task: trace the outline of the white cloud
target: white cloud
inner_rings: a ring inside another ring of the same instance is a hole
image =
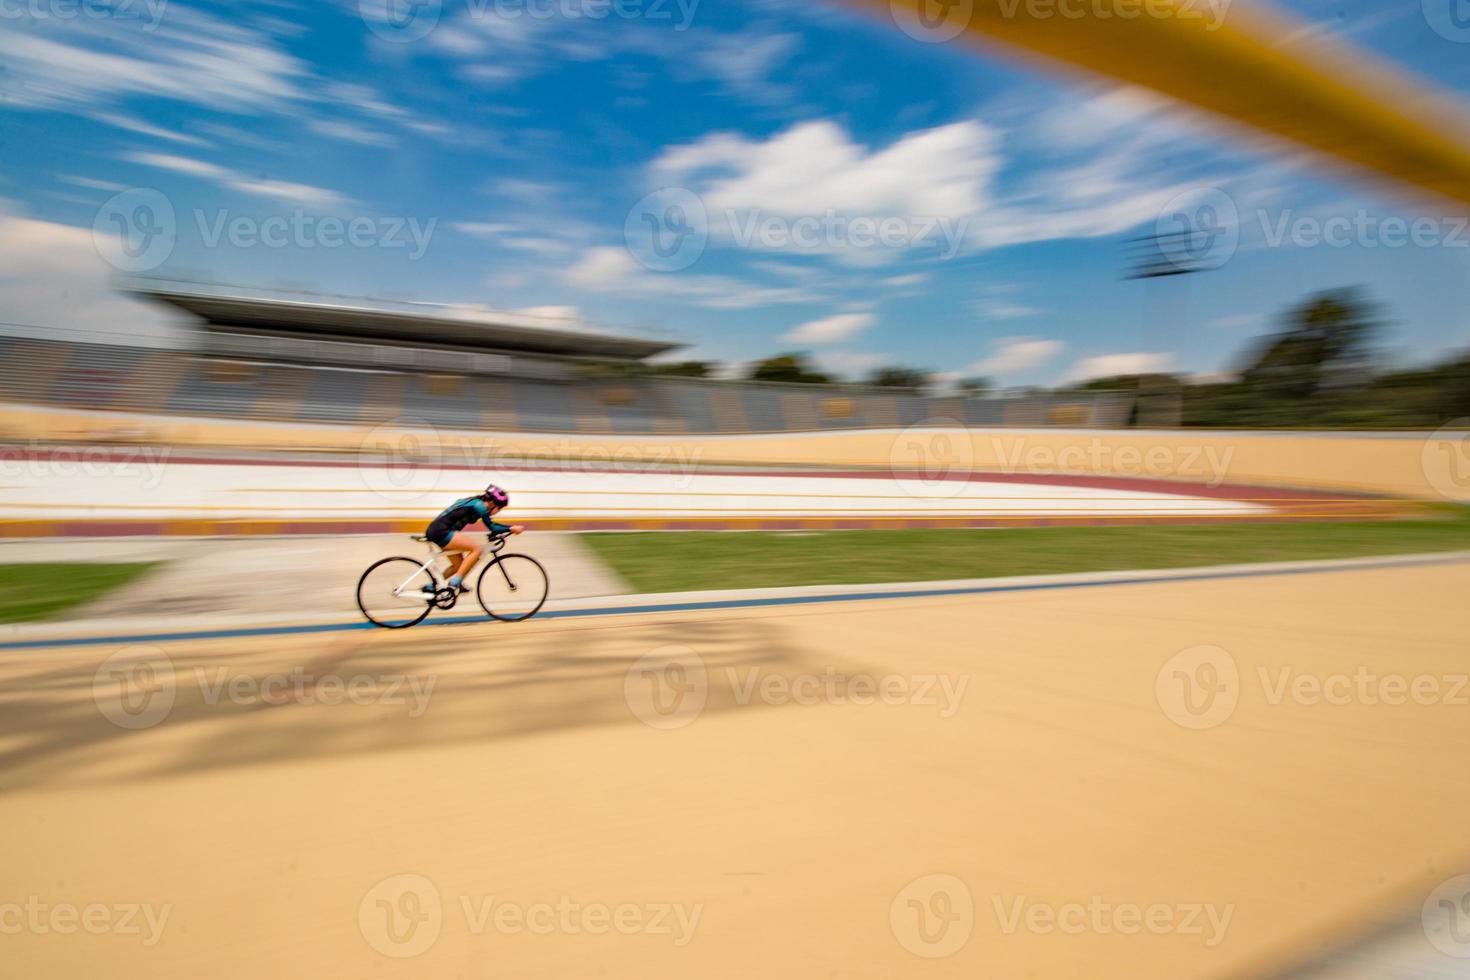
[[[1102,355],[1081,359],[1068,371],[1063,381],[1070,383],[1082,382],[1094,379],[1122,375],[1167,372],[1172,369],[1174,358],[1173,353],[1157,352],[1139,352]]]
[[[1066,349],[1066,344],[1060,340],[1025,337],[1008,337],[997,340],[994,352],[986,358],[976,362],[964,370],[963,375],[1001,378],[1015,375],[1038,368],[1055,358]]]
[[[769,80],[776,68],[788,60],[800,43],[798,35],[789,33],[767,34],[752,32],[728,35],[707,34],[693,51],[692,65],[717,80],[734,94],[758,103],[777,104],[789,101],[795,94],[791,87]]]
[[[129,95],[162,97],[230,111],[245,111],[307,100],[302,83],[310,73],[304,63],[277,48],[266,35],[195,10],[171,6],[156,30],[147,31],[138,26],[119,27],[115,18],[104,23],[83,18],[68,22],[67,44],[32,32],[0,31],[0,57],[7,65],[9,80],[4,89],[11,107],[40,107],[70,110],[114,102]]]
[[[948,258],[963,245],[968,221],[988,205],[990,184],[999,165],[994,132],[973,120],[907,134],[885,147],[871,148],[856,143],[838,123],[826,120],[798,124],[763,141],[730,134],[712,134],[690,144],[667,147],[649,166],[654,184],[679,184],[697,193],[703,202],[713,243],[750,249],[834,256],[852,264],[871,265],[893,260],[906,252]]]
[[[250,177],[213,163],[176,155],[148,152],[132,152],[123,155],[123,159],[142,165],[210,181],[241,192],[304,207],[322,208],[339,207],[350,203],[349,199],[333,191],[311,185],[271,179]]]
[[[1198,148],[1199,135],[1186,120],[1163,114],[1158,100],[1131,88],[1113,88],[1088,99],[1028,104],[996,110],[994,121],[971,119],[907,133],[885,146],[860,145],[838,121],[805,121],[762,140],[727,132],[709,134],[693,142],[665,147],[649,165],[651,185],[680,185],[698,194],[705,206],[712,240],[718,245],[825,254],[853,261],[890,259],[904,250],[926,247],[917,230],[940,220],[936,255],[949,257],[948,239],[970,251],[1030,242],[1115,235],[1154,221],[1174,197],[1203,183],[1229,184],[1229,176],[1176,166],[1177,150]],[[835,214],[845,228],[853,219],[906,219],[913,230],[906,244],[856,248],[851,236],[822,234],[818,243],[776,240],[751,232],[767,219],[825,218]],[[1027,160],[1024,168],[1006,168],[1007,153]]]
[[[546,258],[564,258],[575,252],[578,246],[575,242],[543,235],[530,234],[524,225],[507,222],[474,222],[463,221],[452,223],[451,227],[463,233],[493,241],[506,248],[527,252]],[[559,222],[547,222],[555,225],[558,229],[582,237],[575,227],[564,226]]]
[[[350,199],[333,191],[312,185],[264,178],[252,178],[236,175],[227,181],[227,185],[242,192],[300,206],[321,209],[346,206],[351,203]]]
[[[1240,372],[1222,371],[1193,372],[1188,375],[1188,383],[1199,385],[1234,383],[1241,380]]]
[[[1038,308],[996,297],[984,297],[973,302],[974,309],[981,315],[989,319],[1010,319],[1034,316],[1044,312]]]
[[[782,340],[794,343],[828,344],[845,341],[876,323],[876,317],[869,313],[845,313],[805,322],[793,328],[782,336]]]
[[[650,273],[638,264],[625,249],[615,246],[596,246],[584,250],[581,257],[561,274],[566,285],[591,292],[664,299],[681,299],[703,308],[728,310],[757,308],[768,305],[824,302],[831,298],[800,287],[763,287],[732,277]]]
[[[212,145],[209,141],[195,136],[153,125],[126,114],[113,112],[100,112],[93,114],[93,118],[117,128],[158,139],[199,147],[208,147]]]
[[[709,211],[759,211],[786,217],[822,214],[829,210],[848,216],[958,217],[976,212],[988,202],[987,184],[999,166],[995,134],[979,121],[967,121],[908,134],[885,148],[871,150],[858,144],[834,121],[801,123],[762,142],[726,134],[710,135],[692,144],[669,147],[653,162],[652,171],[662,178],[703,180],[699,191]]]
[[[0,31],[0,61],[7,69],[0,77],[0,99],[10,109],[43,109],[75,113],[156,140],[201,147],[210,145],[208,140],[139,119],[116,108],[127,99],[164,99],[248,117],[269,113],[302,121],[314,132],[367,145],[389,146],[393,137],[344,119],[317,120],[311,115],[315,106],[331,106],[337,113],[360,114],[421,131],[426,124],[402,108],[387,103],[368,86],[320,78],[309,64],[283,49],[275,23],[251,26],[244,17],[228,19],[172,3],[154,26],[125,17],[40,19],[24,31]],[[199,132],[220,124],[199,121]],[[162,3],[139,6],[162,11]]]
[[[613,246],[600,246],[586,250],[578,261],[563,273],[563,277],[570,285],[591,291],[609,291],[639,275],[640,267],[626,250]]]
[[[928,273],[919,272],[892,276],[880,280],[879,284],[886,287],[904,287],[926,283],[930,277]]]
[[[0,309],[5,310],[0,331],[95,342],[150,343],[186,347],[190,330],[181,323],[184,318],[167,313],[163,307],[132,299],[114,289],[114,270],[103,261],[95,248],[91,230],[7,214],[0,200]]]
[[[817,354],[814,359],[817,366],[824,372],[851,378],[869,374],[879,368],[893,363],[893,359],[889,354],[845,351],[825,351]]]
[[[374,130],[353,121],[336,119],[318,119],[308,122],[308,128],[321,135],[361,145],[387,148],[398,145],[398,139],[389,134]]]
[[[584,322],[583,314],[578,307],[569,305],[545,305],[522,308],[512,311],[530,316],[542,318],[549,320],[562,321],[563,325],[572,325]]]
[[[998,206],[971,225],[978,247],[994,247],[1045,240],[1107,236],[1152,223],[1171,200],[1185,190],[1205,186],[1229,186],[1244,173],[1240,162],[1221,162],[1198,152],[1212,134],[1197,116],[1147,91],[1127,86],[1113,86],[1058,99],[1052,90],[1002,100],[986,109],[986,117],[1006,130],[1006,146],[1029,162],[1024,172],[997,194]]]
[[[544,257],[562,257],[574,251],[574,247],[561,240],[544,236],[524,235],[522,236],[504,236],[499,240],[505,247],[527,252]]]
[[[522,230],[520,225],[503,222],[475,222],[459,221],[449,223],[452,228],[461,232],[479,237],[495,238],[508,232],[514,232]]]
[[[105,180],[78,175],[62,175],[57,178],[64,182],[90,189],[115,193],[126,189],[126,185],[112,181]]]
[[[223,182],[233,176],[227,168],[207,162],[171,154],[138,151],[124,154],[123,159],[142,165],[198,178]]]

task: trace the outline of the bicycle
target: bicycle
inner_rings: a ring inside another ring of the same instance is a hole
[[[401,556],[384,558],[369,566],[359,580],[356,596],[359,609],[370,622],[379,627],[394,629],[410,627],[424,620],[433,609],[451,610],[461,596],[433,566],[445,552],[422,535],[413,535],[412,540],[430,545],[430,556],[423,561]],[[520,553],[500,554],[506,543],[506,535],[491,535],[490,555],[483,566],[474,591],[486,614],[497,621],[518,622],[529,618],[542,608],[547,597],[549,582],[545,569],[534,558]]]

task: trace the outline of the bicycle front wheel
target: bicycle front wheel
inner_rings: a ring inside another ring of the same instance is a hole
[[[357,600],[360,610],[369,621],[380,627],[395,629],[412,626],[426,618],[432,607],[432,594],[421,591],[424,585],[436,585],[422,562],[404,557],[384,558],[370,566],[360,579],[357,590]]]
[[[549,588],[547,575],[543,567],[535,560],[523,554],[499,555],[488,563],[480,577],[477,589],[478,598],[486,613],[495,619],[508,622],[522,621],[535,614],[545,602]]]

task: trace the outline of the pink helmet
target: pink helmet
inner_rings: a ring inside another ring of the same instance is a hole
[[[489,502],[497,507],[503,508],[508,506],[509,497],[506,491],[496,485],[490,484],[485,490],[481,496]]]

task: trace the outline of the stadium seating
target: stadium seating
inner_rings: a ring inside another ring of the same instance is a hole
[[[364,425],[391,421],[463,430],[577,433],[741,433],[901,427],[950,421],[972,426],[1124,427],[1134,405],[1130,395],[1111,392],[983,398],[953,396],[927,397],[915,391],[664,378],[554,382],[389,370],[368,371],[204,357],[190,352],[0,336],[0,397],[15,403],[195,416]]]

